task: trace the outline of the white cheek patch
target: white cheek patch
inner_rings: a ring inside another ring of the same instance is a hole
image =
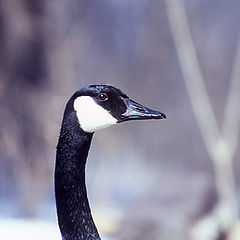
[[[97,104],[92,98],[93,97],[85,96],[81,96],[77,98],[76,98],[74,102],[74,109],[76,112],[78,119],[80,125],[83,130],[87,132],[93,132],[100,129],[108,127],[117,123],[117,119],[112,116],[109,112],[102,107]]]

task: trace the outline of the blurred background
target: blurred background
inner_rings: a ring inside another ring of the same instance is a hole
[[[91,0],[85,1],[77,0],[0,0],[0,213],[0,239],[40,239],[60,239],[56,217],[53,182],[56,146],[63,113],[67,100],[75,91],[83,86],[94,83],[111,84],[121,89],[138,102],[167,114],[167,119],[163,121],[130,122],[106,129],[95,134],[87,164],[87,188],[95,221],[100,232],[110,240],[187,240],[240,240],[239,229],[240,180],[239,144],[240,46],[239,41],[240,1],[174,0],[159,1],[153,0]]]

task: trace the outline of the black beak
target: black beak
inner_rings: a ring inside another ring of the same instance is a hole
[[[121,119],[118,121],[120,122],[132,120],[136,120],[153,119],[165,119],[166,117],[166,115],[165,114],[158,111],[153,110],[146,107],[130,99],[126,98],[124,100],[127,108],[125,114],[124,112],[121,116]]]

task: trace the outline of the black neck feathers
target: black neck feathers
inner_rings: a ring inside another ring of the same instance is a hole
[[[62,124],[59,140],[57,147],[57,151],[55,171],[55,190],[58,220],[63,240],[100,240],[100,238],[92,218],[88,200],[85,182],[85,169],[86,161],[93,134],[84,132],[80,127],[75,112],[67,113],[65,112]]]

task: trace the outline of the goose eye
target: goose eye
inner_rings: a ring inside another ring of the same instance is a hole
[[[104,101],[108,100],[108,95],[105,93],[101,93],[98,95],[98,99],[102,102],[104,102]]]

